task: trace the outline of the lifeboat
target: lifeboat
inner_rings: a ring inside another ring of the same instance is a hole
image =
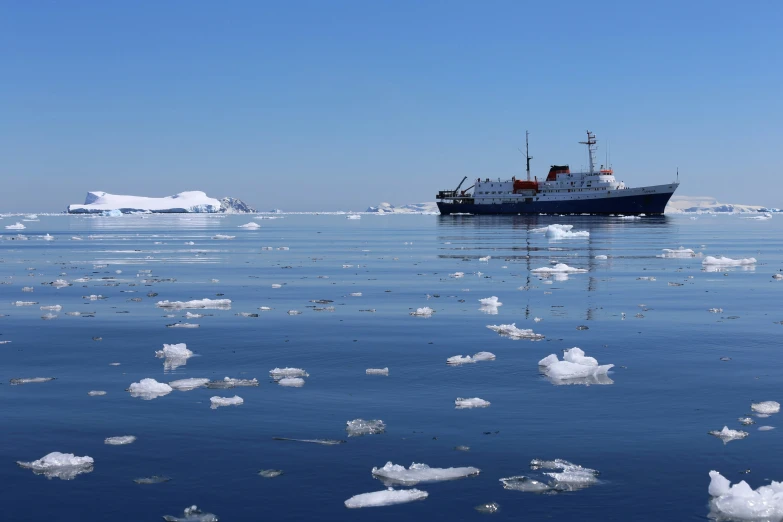
[[[536,179],[536,181],[532,181],[514,180],[513,189],[513,193],[518,193],[522,191],[531,191],[538,192],[538,183]]]

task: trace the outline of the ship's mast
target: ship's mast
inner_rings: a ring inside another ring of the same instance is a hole
[[[589,158],[589,173],[592,174],[594,173],[594,164],[593,155],[595,151],[595,147],[596,143],[595,135],[588,130],[587,133],[588,138],[586,142],[578,142],[581,144],[585,144],[588,146]]]
[[[533,158],[529,156],[529,133],[530,132],[526,131],[526,163],[527,181],[530,181],[530,160]]]

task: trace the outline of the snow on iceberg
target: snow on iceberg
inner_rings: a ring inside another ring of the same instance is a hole
[[[421,482],[431,482],[460,479],[470,476],[478,475],[480,472],[479,468],[472,467],[432,468],[426,464],[416,463],[412,463],[408,469],[400,465],[396,465],[391,462],[387,462],[384,466],[380,468],[374,467],[371,472],[373,476],[382,480],[385,484],[415,485]]]
[[[475,363],[481,361],[486,361],[493,360],[497,357],[493,353],[484,351],[476,353],[472,356],[468,355],[464,356],[459,355],[447,358],[447,364],[452,365],[458,365]]]
[[[522,339],[539,340],[544,338],[544,335],[534,333],[531,329],[520,329],[515,326],[515,322],[511,324],[499,325],[487,325],[488,328],[496,332],[502,336],[508,337],[514,339]]]
[[[79,474],[92,472],[94,461],[90,456],[78,457],[73,454],[69,453],[52,452],[37,460],[30,462],[17,461],[18,465],[23,468],[30,469],[36,474],[44,474],[48,479],[57,478],[64,480],[72,480]]]
[[[181,301],[170,301],[166,300],[157,302],[155,306],[162,308],[185,309],[185,308],[194,309],[230,309],[232,301],[229,299],[212,299],[206,298],[201,300]]]
[[[356,508],[375,507],[393,505],[427,499],[428,495],[427,491],[421,491],[417,489],[396,490],[391,487],[386,490],[361,494],[353,496],[345,501],[346,508]]]
[[[209,513],[204,513],[195,505],[185,508],[183,517],[176,517],[169,515],[163,516],[163,519],[168,522],[218,522],[218,518],[216,515]]]
[[[725,425],[722,430],[713,430],[707,433],[713,436],[722,440],[724,444],[734,440],[739,440],[746,437],[750,434],[744,431],[738,430],[734,430],[730,429]]]
[[[172,391],[172,387],[165,383],[161,383],[151,378],[146,378],[138,382],[132,383],[128,389],[132,397],[137,397],[146,400],[151,400],[166,395]]]
[[[708,472],[711,480],[707,491],[712,498],[710,501],[711,517],[720,520],[735,520],[780,521],[783,517],[783,483],[774,481],[765,486],[761,486],[754,491],[744,480],[731,486],[731,482],[715,470]]]
[[[379,434],[384,432],[386,425],[382,420],[373,420],[356,419],[346,422],[346,429],[349,437],[360,436],[370,434]]]
[[[68,213],[96,213],[100,214],[106,212],[110,215],[116,215],[117,211],[124,213],[146,212],[159,213],[215,213],[219,212],[234,213],[252,210],[241,202],[232,198],[225,198],[221,200],[209,197],[203,191],[188,191],[165,197],[146,197],[110,194],[105,192],[96,191],[87,193],[84,205],[74,204],[68,206]]]
[[[455,409],[461,409],[484,408],[488,407],[492,404],[490,402],[477,397],[475,398],[457,398],[455,401]]]
[[[613,384],[611,380],[606,375],[609,370],[615,366],[613,364],[599,365],[595,358],[585,356],[583,351],[577,347],[564,351],[563,361],[558,360],[556,355],[552,354],[539,361],[539,367],[542,373],[547,376],[553,384]]]
[[[231,406],[237,406],[241,405],[245,401],[240,397],[235,395],[234,397],[224,397],[214,396],[210,398],[211,405],[211,409],[217,409],[218,407]]]
[[[187,359],[193,356],[193,352],[187,348],[186,343],[181,343],[177,344],[164,344],[163,349],[155,352],[157,358],[165,358],[164,363],[164,370],[167,371],[173,370],[187,363]]]

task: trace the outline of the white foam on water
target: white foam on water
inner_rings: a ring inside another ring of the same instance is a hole
[[[459,479],[480,474],[480,469],[472,467],[431,468],[430,466],[420,463],[412,463],[408,469],[400,465],[396,465],[391,462],[387,462],[384,466],[380,468],[374,467],[371,472],[373,476],[380,478],[387,482],[405,485],[413,485],[423,482],[434,482]]]
[[[459,398],[455,399],[455,409],[461,409],[484,408],[488,407],[492,404],[490,402],[480,398],[476,397],[477,398]]]
[[[347,499],[344,503],[347,508],[361,508],[386,506],[411,502],[419,500],[423,500],[428,497],[428,493],[414,488],[412,489],[396,490],[391,487],[386,490],[360,494]]]

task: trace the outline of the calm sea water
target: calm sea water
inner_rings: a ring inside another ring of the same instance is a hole
[[[715,468],[732,481],[747,479],[754,488],[783,477],[782,430],[756,431],[761,424],[779,427],[780,413],[748,427],[749,438],[725,444],[706,433],[727,426],[738,430],[753,401],[783,400],[781,344],[783,283],[770,277],[783,267],[783,217],[759,222],[734,216],[649,218],[636,221],[591,217],[364,216],[356,221],[337,215],[286,215],[283,219],[259,220],[260,230],[238,229],[250,216],[57,217],[25,222],[28,241],[8,239],[18,232],[7,230],[0,243],[0,340],[12,342],[0,345],[0,481],[4,520],[115,521],[159,520],[194,504],[226,521],[289,520],[527,520],[704,520],[708,514],[708,472]],[[431,495],[425,501],[396,506],[348,511],[342,503],[351,496],[385,488],[369,471],[389,461],[406,466],[418,461],[434,467],[477,466],[482,472],[476,477],[416,486]],[[498,478],[529,474],[531,458],[565,459],[600,471],[600,484],[579,491],[550,495],[504,490]],[[539,373],[537,361],[575,345],[613,368],[610,385],[555,386]],[[224,377],[259,378],[259,387],[177,392],[150,401],[132,397],[125,389],[147,376],[162,382],[188,377]],[[94,457],[94,470],[69,481],[47,478],[16,466],[54,451]],[[166,328],[186,315],[155,307],[156,301],[218,298],[232,299],[231,310],[205,310],[197,329]],[[668,259],[655,256],[680,245],[704,254],[759,259],[755,268],[704,272],[700,258]],[[197,355],[169,373],[155,353],[165,343],[184,343]],[[282,388],[269,378],[268,370],[280,366],[304,367],[310,375],[302,388]],[[590,270],[550,284],[530,272],[553,261]],[[530,230],[555,222],[591,232],[589,238],[554,241]],[[347,438],[344,423],[355,418],[381,419],[388,425],[384,434]],[[512,323],[547,336],[538,342],[503,338],[485,326]],[[491,350],[498,359],[459,367],[446,366],[447,357]],[[456,397],[480,397],[492,403],[487,409],[456,410]],[[347,443],[333,446],[277,441],[273,437],[344,439]],[[236,395],[244,398],[242,406],[210,409],[209,397]],[[493,296],[503,303],[496,316],[480,312],[478,299]],[[104,437],[135,434],[137,442],[124,446],[104,445]],[[13,386],[10,378],[43,376],[55,381]],[[133,478],[168,475],[170,482],[139,486]],[[494,515],[478,513],[473,507],[493,500],[502,506]],[[62,305],[55,319],[42,321],[40,306]],[[427,305],[436,311],[431,318],[411,317],[408,312]],[[314,311],[312,300],[333,300],[334,311]],[[389,367],[390,376],[366,375],[365,368]],[[269,480],[256,473],[270,467],[285,473]],[[59,290],[46,284],[59,278],[74,284]],[[217,233],[237,236],[232,240],[212,240]],[[14,306],[14,301],[36,301],[34,306]],[[106,390],[106,396],[88,396],[89,390]],[[75,318],[65,312],[92,312]]]

